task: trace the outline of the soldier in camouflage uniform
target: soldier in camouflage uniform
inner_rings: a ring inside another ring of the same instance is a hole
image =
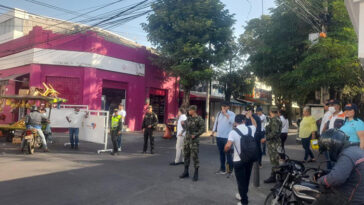
[[[184,131],[186,132],[186,137],[184,143],[184,159],[185,169],[183,173],[180,177],[181,178],[185,178],[189,177],[189,173],[190,157],[192,154],[192,158],[194,162],[195,172],[194,171],[193,181],[197,181],[198,179],[199,157],[198,159],[199,147],[199,136],[203,134],[205,130],[205,125],[204,121],[201,117],[197,115],[196,110],[197,112],[197,106],[193,105],[192,104],[189,108],[189,115],[187,119],[183,124]]]
[[[270,112],[270,120],[268,125],[266,128],[266,138],[268,151],[270,159],[272,165],[272,169],[271,176],[263,182],[268,183],[274,183],[276,179],[275,180],[274,168],[278,166],[279,166],[279,159],[278,148],[281,147],[281,137],[280,139],[282,124],[280,119],[278,116],[278,110],[274,108],[272,108]]]
[[[144,141],[143,152],[141,153],[145,154],[147,150],[148,144],[148,137],[150,141],[151,153],[152,154],[154,154],[154,139],[153,132],[156,128],[158,123],[158,119],[157,115],[153,112],[153,110],[152,106],[148,106],[147,112],[143,120],[142,127],[144,134]]]

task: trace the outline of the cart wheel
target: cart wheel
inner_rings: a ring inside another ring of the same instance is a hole
[[[32,142],[28,142],[27,144],[28,148],[28,152],[29,154],[33,154],[34,152],[34,144],[33,146]]]

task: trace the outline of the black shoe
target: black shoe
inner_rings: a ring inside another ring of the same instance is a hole
[[[264,183],[275,183],[276,181],[275,177],[273,176],[275,175],[271,175],[268,179],[264,180]]]
[[[198,181],[198,168],[195,168],[195,170],[194,175],[192,180],[195,182]]]
[[[172,162],[168,165],[173,166],[179,165],[177,164],[179,163]]]
[[[184,162],[181,162],[177,163],[177,165],[181,165],[185,163]]]
[[[180,179],[184,178],[188,178],[189,176],[189,167],[187,166],[185,166],[184,173],[183,171],[182,176],[181,174],[179,178],[182,178]]]

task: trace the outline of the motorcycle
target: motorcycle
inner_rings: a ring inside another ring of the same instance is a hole
[[[291,204],[298,205],[304,205],[311,204],[317,200],[320,195],[321,191],[321,187],[313,181],[314,181],[311,177],[315,177],[326,174],[325,172],[319,168],[310,168],[306,169],[302,162],[296,160],[292,160],[285,154],[281,154],[285,157],[284,163],[280,165],[277,169],[276,174],[276,179],[277,183],[271,190],[271,192],[267,195],[264,205],[287,205]],[[308,174],[313,171],[313,175]]]
[[[33,154],[36,147],[37,148],[41,148],[42,146],[42,141],[40,136],[39,135],[37,130],[35,129],[27,129],[25,132],[22,142],[22,146],[21,149],[23,153],[26,149],[28,154]]]

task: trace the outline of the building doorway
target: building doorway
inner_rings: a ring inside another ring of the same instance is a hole
[[[118,106],[121,102],[125,108],[126,99],[126,91],[123,89],[105,88],[103,88],[102,91],[102,109],[111,113],[113,113],[113,110],[118,108]]]

